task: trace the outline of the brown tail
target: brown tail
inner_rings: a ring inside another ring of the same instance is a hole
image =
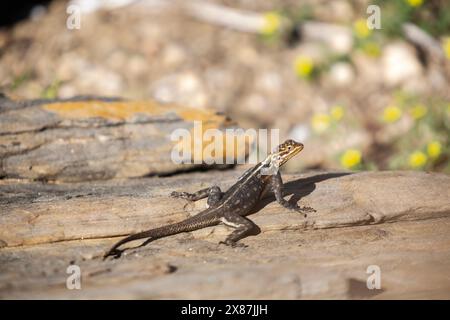
[[[160,227],[133,234],[117,242],[103,257],[105,258],[112,255],[120,256],[120,252],[117,248],[128,242],[136,240],[145,238],[156,239],[165,237],[183,232],[187,232],[199,229],[217,224],[219,221],[212,217],[209,219],[203,215],[202,217],[194,216],[183,221],[165,226]]]

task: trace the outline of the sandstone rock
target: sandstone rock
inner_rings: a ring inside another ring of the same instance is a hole
[[[302,34],[305,41],[313,40],[314,41],[320,41],[328,45],[330,49],[337,53],[342,54],[348,54],[351,50],[353,46],[353,39],[351,30],[348,28],[343,26],[319,22],[312,21],[308,21],[303,24],[302,29]]]
[[[186,71],[185,73],[169,75],[153,83],[151,90],[153,97],[158,101],[164,103],[175,103],[198,108],[206,108],[209,101],[203,85],[200,79],[194,74]]]
[[[355,78],[355,75],[353,69],[349,63],[339,62],[331,66],[328,77],[331,83],[335,86],[340,87],[344,87],[352,84]]]
[[[421,78],[422,74],[422,68],[418,60],[412,47],[404,43],[393,43],[386,46],[383,51],[382,60],[382,73],[384,81],[389,85],[392,86],[403,84],[409,80]]]
[[[185,61],[187,54],[183,48],[181,46],[174,43],[170,43],[164,48],[162,60],[165,65],[171,67],[180,65],[181,63]]]
[[[120,236],[182,219],[201,210],[205,203],[201,200],[191,205],[180,199],[173,200],[167,196],[173,190],[195,191],[216,182],[225,190],[244,170],[239,170],[183,174],[170,177],[64,184],[25,183],[13,180],[0,180],[0,242],[4,244],[0,251],[0,298],[105,298],[254,299],[383,298],[429,298],[448,299],[450,290],[449,272],[450,268],[450,175],[413,172],[369,172],[353,173],[313,172],[305,174],[285,175],[287,200],[317,208],[307,219],[278,205],[271,196],[267,197],[249,218],[259,225],[262,233],[241,241],[249,246],[245,248],[231,248],[216,244],[232,230],[222,225],[161,239],[142,247],[129,249],[120,259],[102,261],[101,256]],[[82,273],[82,290],[66,290],[67,267],[72,264],[78,265]],[[381,269],[381,290],[367,290],[368,267],[376,265]],[[140,243],[130,243],[131,248]]]
[[[201,121],[202,125],[198,132],[202,135],[206,129],[224,129],[233,125],[226,116],[217,114],[213,109],[201,110],[171,105],[162,105],[152,101],[128,101],[100,98],[83,98],[57,101],[40,100],[24,102],[15,102],[5,99],[0,99],[0,176],[40,180],[77,181],[144,176],[154,174],[164,174],[201,166],[201,164],[178,164],[171,160],[171,152],[178,142],[171,140],[171,134],[177,129],[194,130],[194,121]],[[206,144],[205,140],[197,154],[198,158]],[[196,158],[195,151],[191,154]]]

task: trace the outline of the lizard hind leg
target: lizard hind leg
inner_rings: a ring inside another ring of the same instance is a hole
[[[254,235],[259,234],[261,230],[255,223],[248,219],[242,216],[235,214],[226,214],[221,220],[224,224],[232,227],[237,228],[224,240],[219,243],[234,247],[237,246],[246,246],[243,244],[238,244],[237,241],[244,238],[249,235]]]
[[[176,198],[180,198],[185,199],[191,201],[195,201],[208,197],[210,188],[204,188],[206,189],[202,189],[194,193],[182,192],[174,191],[171,193],[171,197]]]
[[[270,182],[272,190],[274,193],[276,199],[279,204],[288,209],[296,211],[303,214],[306,219],[308,211],[309,212],[316,212],[316,210],[310,207],[299,207],[298,204],[293,204],[289,202],[283,198],[283,182],[279,171],[278,170],[277,174],[273,175]]]
[[[223,196],[223,192],[221,191],[220,187],[216,186],[212,186],[214,187],[209,188],[209,192],[207,202],[208,207],[211,207],[216,205],[219,203]]]
[[[203,189],[202,189],[194,193],[182,192],[173,191],[171,194],[171,197],[176,198],[180,198],[185,199],[191,201],[196,201],[201,199],[208,198],[208,205],[211,206],[219,202],[223,195],[223,193],[219,187],[217,186],[213,186]]]

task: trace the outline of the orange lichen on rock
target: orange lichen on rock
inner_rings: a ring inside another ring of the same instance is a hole
[[[43,105],[42,108],[48,111],[56,113],[62,118],[73,119],[93,118],[98,117],[110,120],[121,121],[129,120],[138,114],[142,114],[152,116],[156,116],[166,114],[173,112],[179,115],[181,119],[188,121],[211,121],[220,123],[224,121],[225,117],[217,114],[214,110],[207,110],[171,105],[160,104],[152,101],[125,101],[109,102],[93,100],[91,101],[67,102],[60,102]]]
[[[97,100],[91,100],[89,101],[67,102],[59,102],[42,105],[42,109],[56,114],[63,119],[76,120],[94,118],[102,118],[110,121],[127,122],[133,123],[133,118],[141,115],[151,117],[170,117],[174,115],[179,118],[181,122],[192,122],[192,128],[184,128],[189,131],[191,139],[182,141],[176,142],[176,148],[192,155],[192,159],[195,163],[204,162],[211,163],[211,156],[216,159],[221,158],[224,163],[226,158],[230,159],[235,159],[244,157],[249,154],[250,144],[255,141],[250,137],[245,138],[242,132],[229,131],[224,129],[234,127],[235,123],[228,119],[225,115],[219,114],[214,109],[198,109],[194,108],[168,104],[162,104],[152,101],[117,101],[109,102]],[[215,138],[222,140],[218,145],[220,150],[216,148],[212,153],[210,147],[214,140],[207,131],[211,129],[218,130],[221,135]],[[243,137],[245,148],[241,147]]]

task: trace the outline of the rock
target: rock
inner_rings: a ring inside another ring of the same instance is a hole
[[[181,63],[185,61],[187,54],[183,48],[175,43],[169,43],[164,49],[162,59],[163,60],[163,64],[169,67],[172,67],[180,65]]]
[[[283,80],[278,72],[265,72],[258,76],[255,80],[255,89],[263,92],[268,94],[279,95],[283,88]]]
[[[242,114],[256,118],[263,122],[268,120],[273,117],[273,112],[265,112],[270,110],[267,100],[262,95],[258,94],[251,94],[243,99],[242,106]]]
[[[376,141],[381,144],[385,143],[386,144],[408,133],[412,128],[415,124],[414,120],[410,117],[401,117],[398,121],[387,126],[382,127],[382,129],[377,131],[375,135]]]
[[[333,128],[327,128],[327,130],[320,135],[316,134],[311,134],[312,128],[308,127],[309,136],[307,134],[307,139],[303,140],[308,149],[304,154],[301,162],[289,162],[285,165],[288,166],[289,170],[295,172],[302,168],[313,168],[322,167],[340,170],[342,165],[336,161],[336,158],[343,154],[346,150],[355,148],[359,150],[368,150],[372,139],[370,135],[367,131],[357,127],[350,127],[343,124],[339,124]]]
[[[186,72],[179,74],[175,74],[164,77],[152,84],[152,96],[158,101],[164,103],[175,103],[189,106],[195,108],[206,108],[208,103],[208,98],[200,79],[193,73]]]
[[[77,92],[101,92],[105,95],[118,95],[123,91],[125,84],[122,76],[118,73],[108,68],[78,56],[75,54],[70,52],[63,55],[61,59],[61,63],[56,66],[56,71],[55,78],[67,81],[72,85],[77,88]],[[106,61],[114,62],[116,67],[124,64],[126,58],[122,52],[114,52]]]
[[[105,298],[252,299],[268,299],[379,298],[383,299],[414,298],[448,299],[450,290],[450,202],[450,175],[415,172],[317,172],[282,176],[286,182],[286,199],[316,208],[317,212],[310,214],[307,219],[278,205],[272,196],[267,197],[249,218],[261,228],[261,234],[241,240],[248,248],[230,248],[216,244],[232,231],[222,225],[160,239],[145,246],[128,250],[120,259],[102,260],[101,255],[121,236],[179,220],[199,212],[205,203],[201,201],[189,205],[185,200],[168,198],[172,190],[195,191],[216,182],[224,189],[230,186],[244,170],[236,170],[183,174],[170,177],[75,183],[46,184],[5,179],[0,181],[0,252],[0,298],[61,298],[94,299]],[[67,268],[70,264],[78,265],[82,273],[82,290],[66,290]],[[378,266],[381,271],[381,290],[367,290],[368,266]],[[140,244],[130,243],[129,248]]]
[[[289,136],[293,139],[297,141],[305,141],[310,137],[311,133],[311,131],[308,125],[302,124],[298,124],[292,128],[288,135]]]
[[[302,31],[302,39],[305,41],[319,41],[324,43],[328,45],[329,49],[336,53],[341,54],[348,54],[351,50],[353,46],[353,37],[352,32],[349,28],[335,24],[330,24],[321,22],[311,21],[307,21],[303,23],[301,33]]]
[[[397,42],[385,46],[382,56],[382,73],[384,81],[390,86],[394,86],[402,84],[412,79],[421,79],[423,71],[420,63],[418,60],[413,48],[407,44],[402,42]]]
[[[127,66],[125,69],[130,73],[130,77],[134,77],[138,78],[139,77],[143,77],[147,71],[147,67],[148,63],[145,59],[145,58],[139,55],[133,55],[128,59]]]
[[[219,129],[232,128],[233,124],[227,117],[209,109],[202,110],[171,105],[162,105],[152,101],[129,101],[100,98],[77,98],[66,100],[39,100],[17,103],[4,99],[0,101],[0,177],[41,180],[64,181],[81,181],[102,179],[136,177],[157,174],[166,174],[202,166],[202,164],[179,164],[172,160],[171,153],[179,140],[171,140],[171,134],[178,129],[185,129],[194,134],[196,128],[201,136],[207,129]],[[200,159],[203,148],[210,142],[202,141],[201,147],[191,152],[192,156]],[[201,121],[202,127],[194,126],[194,121]],[[205,154],[204,161],[208,160],[209,156]]]
[[[333,64],[330,69],[328,76],[330,81],[334,86],[339,87],[345,87],[352,84],[355,78],[355,75],[353,69],[349,63],[339,62],[334,64]]]
[[[369,56],[360,51],[356,51],[351,54],[351,60],[355,67],[357,73],[358,79],[354,84],[354,86],[364,86],[364,87],[380,85],[384,83],[384,77],[380,75],[380,71],[382,68],[381,58],[377,58]]]

